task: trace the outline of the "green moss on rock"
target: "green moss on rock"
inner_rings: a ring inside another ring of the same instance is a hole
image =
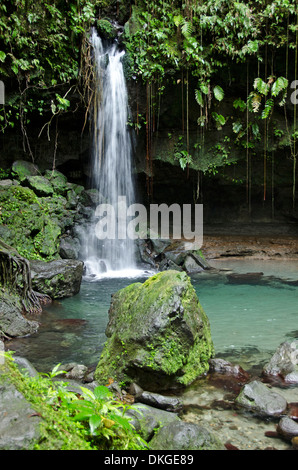
[[[16,249],[21,255],[30,260],[37,259],[49,261],[59,258],[60,237],[67,227],[72,225],[76,216],[77,195],[74,204],[70,204],[66,196],[69,188],[66,177],[58,171],[46,171],[45,176],[33,175],[25,175],[24,178],[18,176],[18,180],[13,180],[11,185],[0,186],[0,234],[5,242]],[[23,169],[23,165],[14,165],[15,171]],[[24,165],[25,171],[28,167]],[[28,171],[33,171],[31,167]]]
[[[184,273],[176,271],[166,271],[155,275],[142,284],[137,282],[119,291],[113,296],[109,313],[109,321],[106,332],[108,338],[96,370],[96,379],[101,382],[105,382],[109,378],[128,382],[135,381],[148,390],[165,389],[188,385],[199,376],[205,373],[209,369],[208,361],[214,352],[210,329],[209,321],[199,302],[189,277]]]

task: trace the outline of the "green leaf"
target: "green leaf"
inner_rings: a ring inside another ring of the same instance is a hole
[[[62,109],[66,110],[70,105],[70,101],[64,98],[63,98],[58,94],[56,94],[56,97],[59,104],[58,105],[59,108]]]
[[[183,35],[187,38],[190,37],[193,31],[193,26],[191,22],[184,20],[181,30]]]
[[[222,115],[216,114],[218,113],[213,112],[212,115],[212,116],[218,125],[222,126],[225,125],[226,121],[225,117]]]
[[[224,97],[224,93],[223,89],[219,86],[215,86],[213,90],[214,96],[218,101],[222,101]]]
[[[195,98],[198,104],[202,107],[204,106],[204,101],[201,91],[197,89],[195,89]]]
[[[18,65],[15,63],[14,62],[11,66],[11,67],[13,71],[17,76],[18,73]]]
[[[83,386],[80,387],[83,393],[83,395],[91,399],[91,400],[95,400],[95,395],[92,391],[85,387],[81,387]]]
[[[233,132],[238,134],[243,127],[242,123],[238,121],[238,122],[233,123]]]
[[[240,109],[240,111],[244,111],[245,110],[247,106],[245,102],[240,98],[239,98],[234,101],[233,105],[235,109]]]
[[[254,123],[253,125],[252,123],[252,130],[255,137],[258,137],[260,134],[260,130],[258,124]]]
[[[89,425],[91,433],[92,434],[94,434],[94,432],[100,425],[102,421],[102,418],[100,416],[96,415],[93,414],[93,415],[89,417]]]
[[[258,52],[259,46],[259,44],[257,40],[253,41],[250,40],[248,43],[248,48],[249,52],[255,53]]]
[[[111,414],[110,417],[125,430],[127,431],[131,430],[132,427],[128,419],[121,416],[115,415],[116,414]]]
[[[268,99],[265,105],[265,107],[262,113],[262,119],[267,119],[272,109],[273,109],[274,103],[273,99]]]
[[[201,91],[206,95],[208,95],[209,91],[209,88],[207,84],[203,83],[201,83],[200,86]]]
[[[176,15],[178,16],[174,16],[173,19],[175,26],[178,27],[183,23],[184,19],[182,16],[183,15]]]
[[[94,395],[97,400],[102,400],[113,397],[112,396],[112,392],[105,386],[99,386],[94,389]]]
[[[275,97],[282,91],[286,90],[288,86],[288,82],[289,83],[287,79],[283,77],[279,77],[274,83],[272,87],[271,94]]]
[[[268,92],[269,92],[270,86],[264,82],[261,78],[256,78],[254,81],[254,86],[255,90],[259,91],[262,95],[267,96]]]
[[[3,62],[5,61],[6,55],[3,51],[0,51],[0,61]]]

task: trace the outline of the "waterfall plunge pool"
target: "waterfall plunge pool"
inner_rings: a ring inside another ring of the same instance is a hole
[[[193,277],[192,282],[195,288],[200,302],[209,318],[216,355],[248,368],[256,366],[269,358],[282,342],[298,339],[298,287],[294,281],[298,281],[298,267],[296,261],[277,262],[273,261],[233,260],[212,263],[216,271],[206,271]],[[53,366],[59,363],[77,362],[89,366],[97,364],[106,338],[105,333],[108,317],[111,295],[120,289],[132,283],[145,281],[144,272],[132,272],[130,277],[118,277],[116,272],[113,277],[103,277],[92,282],[82,281],[80,293],[74,297],[55,302],[46,308],[39,318],[40,326],[39,332],[29,337],[15,339],[6,343],[7,348],[28,359],[40,371],[45,372],[51,370]],[[227,277],[229,272],[240,273],[262,271],[264,274],[262,283],[246,284],[230,284]]]

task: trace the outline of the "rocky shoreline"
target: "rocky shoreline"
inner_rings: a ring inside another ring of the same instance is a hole
[[[127,390],[114,381],[109,386],[116,399],[131,406],[127,413],[136,430],[148,444],[150,450],[293,450],[298,448],[298,410],[297,397],[298,375],[294,346],[284,342],[277,350],[259,377],[251,375],[239,366],[218,358],[210,360],[210,371],[180,394],[161,394],[146,391],[133,382]],[[6,417],[0,423],[0,449],[19,450],[29,448],[38,437],[39,420],[28,419],[30,409],[32,417],[34,412],[27,401],[11,384],[3,382],[1,386],[0,414]],[[60,369],[66,371],[66,375],[57,376],[54,380],[66,380],[68,390],[79,393],[81,386],[94,390],[97,383],[94,379],[94,373],[86,365],[72,363],[60,365]],[[22,372],[32,376],[37,375],[35,368],[24,358],[16,357],[15,361]]]

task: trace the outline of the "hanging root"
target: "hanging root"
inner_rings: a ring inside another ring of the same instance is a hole
[[[11,292],[15,292],[20,297],[25,313],[41,313],[43,304],[47,303],[51,300],[48,296],[37,293],[32,289],[30,266],[28,260],[22,257],[11,247],[7,245],[0,239],[0,284]]]

